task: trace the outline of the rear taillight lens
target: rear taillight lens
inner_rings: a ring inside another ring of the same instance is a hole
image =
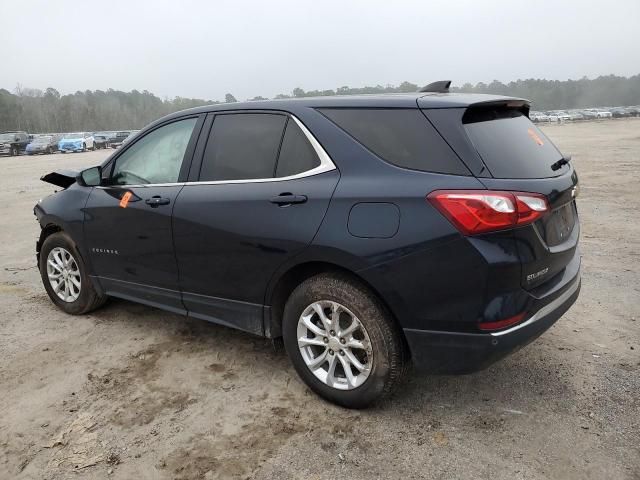
[[[507,229],[532,223],[542,217],[549,208],[546,198],[542,195],[534,193],[482,190],[439,190],[431,193],[427,196],[428,200],[465,235],[472,235]]]

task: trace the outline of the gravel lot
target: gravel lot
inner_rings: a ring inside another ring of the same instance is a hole
[[[413,375],[393,399],[370,411],[349,411],[327,404],[309,392],[297,378],[284,353],[273,348],[269,340],[115,299],[99,311],[80,317],[67,316],[55,308],[43,290],[33,255],[39,229],[31,207],[53,189],[38,178],[55,168],[89,166],[102,160],[110,152],[10,158],[0,158],[0,369],[0,478],[75,478],[163,479],[222,478],[284,479],[463,478],[520,479],[640,479],[640,221],[634,219],[640,210],[640,118],[547,126],[545,130],[564,152],[572,154],[582,182],[579,203],[582,224],[583,286],[579,301],[555,326],[534,343],[484,372],[461,377]]]

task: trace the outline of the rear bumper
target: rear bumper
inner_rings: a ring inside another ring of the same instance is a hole
[[[464,333],[408,329],[403,329],[410,348],[413,362],[417,369],[431,373],[471,373],[483,369],[534,340],[549,328],[568,310],[578,297],[581,285],[579,272],[570,283],[544,305],[529,315],[526,320],[506,330],[489,333]]]

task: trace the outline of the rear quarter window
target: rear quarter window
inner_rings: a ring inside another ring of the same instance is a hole
[[[565,166],[554,171],[551,166],[562,158],[562,154],[540,129],[538,129],[520,110],[501,108],[481,108],[477,109],[469,109],[462,118],[464,128],[473,145],[494,178],[545,178],[557,176],[565,172],[568,167]]]
[[[417,109],[319,109],[319,111],[356,140],[380,158],[396,166],[414,170],[459,175],[470,175],[469,171],[449,146],[421,112]]]

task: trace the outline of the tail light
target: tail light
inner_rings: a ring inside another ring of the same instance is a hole
[[[427,196],[428,200],[465,235],[473,235],[507,229],[532,223],[542,217],[549,209],[547,200],[543,195],[532,193],[484,190],[457,190],[445,191],[439,190],[431,193]]]

